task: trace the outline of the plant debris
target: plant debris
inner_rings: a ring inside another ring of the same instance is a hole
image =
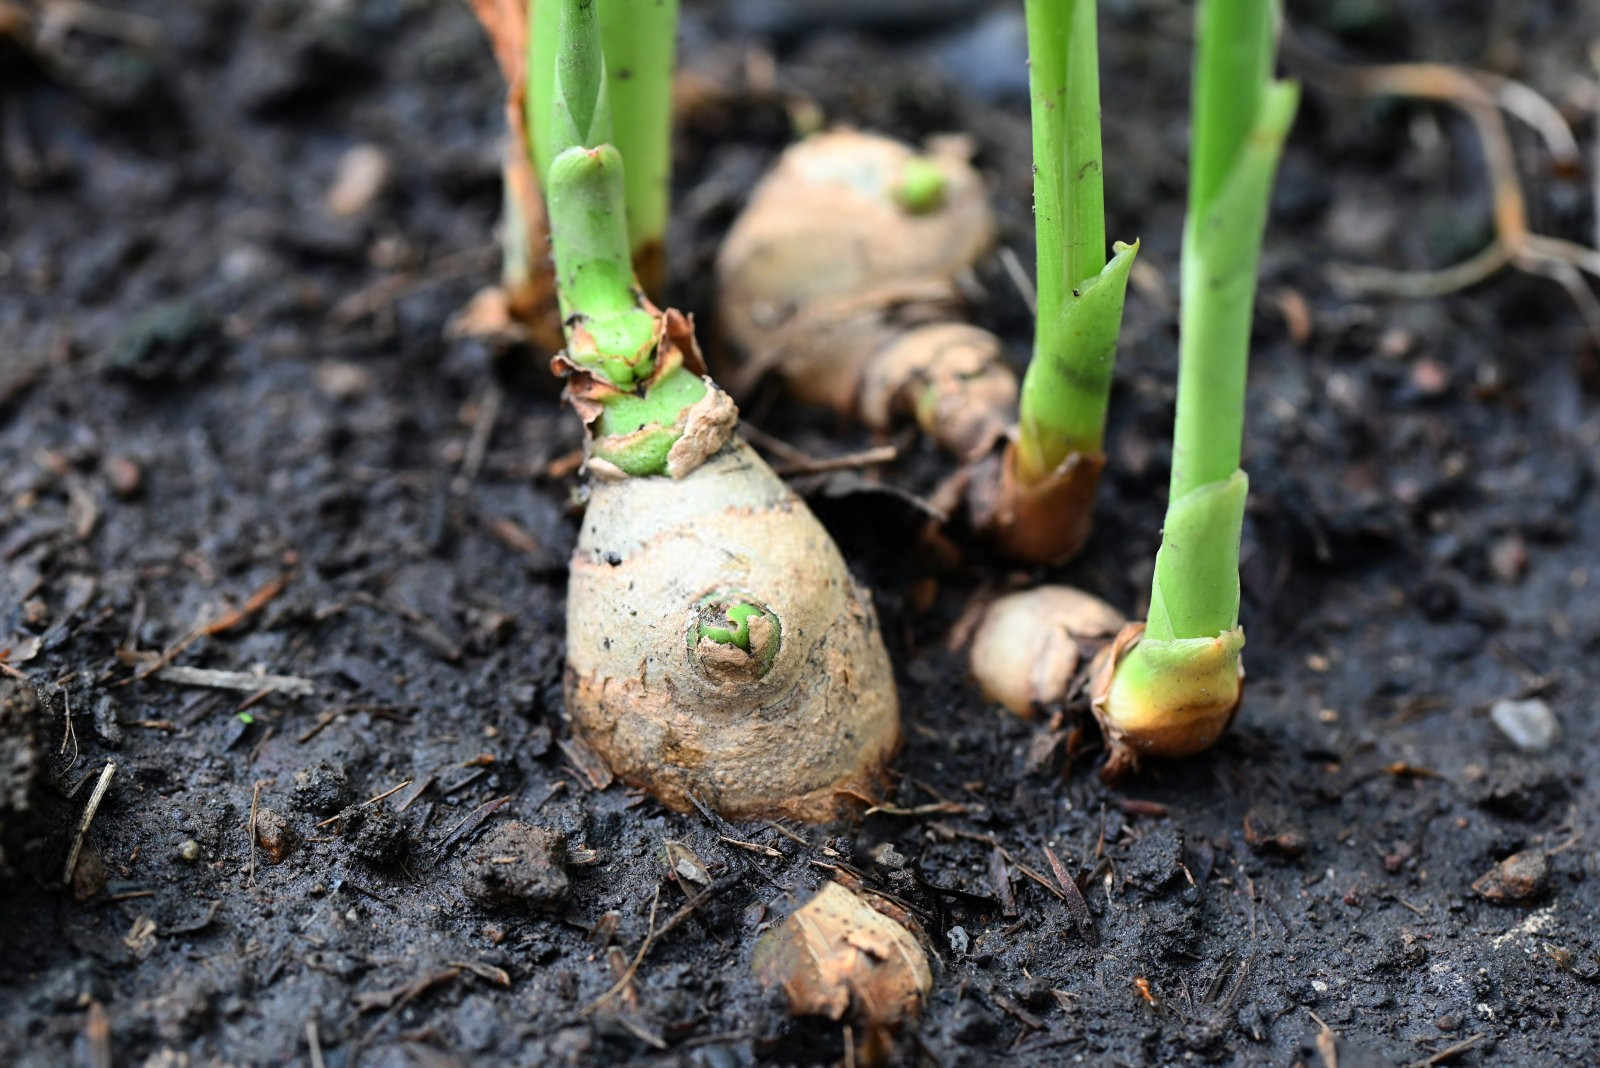
[[[849,1017],[864,1029],[863,1063],[881,1063],[887,1056],[893,1034],[907,1019],[918,1015],[933,986],[926,954],[910,932],[840,884],[830,881],[781,925],[758,940],[751,965],[762,985],[782,988],[794,1015],[820,1015],[836,1021]]]

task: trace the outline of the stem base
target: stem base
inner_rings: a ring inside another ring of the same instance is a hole
[[[1241,700],[1244,675],[1240,653],[1244,644],[1243,630],[1237,627],[1206,639],[1146,640],[1142,622],[1125,626],[1112,643],[1098,653],[1090,670],[1091,707],[1107,741],[1108,759],[1100,775],[1111,782],[1136,769],[1141,756],[1179,757],[1197,754],[1213,745],[1234,718]]]
[[[1093,508],[1098,482],[1106,461],[1104,453],[1070,452],[1050,474],[1030,484],[1019,471],[1019,449],[1013,441],[1002,454],[982,464],[968,485],[968,509],[975,527],[985,532],[1008,556],[1031,564],[1057,564],[1078,554],[1092,531]]]

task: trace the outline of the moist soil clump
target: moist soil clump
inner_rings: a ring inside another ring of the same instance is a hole
[[[926,553],[918,504],[950,468],[935,446],[904,433],[894,465],[794,479],[875,598],[900,689],[906,735],[887,803],[858,823],[808,827],[674,813],[608,779],[562,721],[566,563],[578,530],[577,427],[538,353],[445,334],[450,317],[495,276],[503,86],[467,4],[127,3],[112,17],[68,7],[0,28],[0,838],[1,1059],[7,1063],[664,1064],[839,1063],[859,1037],[826,1020],[796,1020],[750,971],[755,941],[830,878],[888,895],[928,934],[934,986],[921,1015],[895,1038],[896,1063],[1167,1064],[1410,1063],[1446,1053],[1461,1065],[1586,1062],[1600,1043],[1600,785],[1598,781],[1600,356],[1570,295],[1555,282],[1509,271],[1437,300],[1402,302],[1335,289],[1330,264],[1443,267],[1483,247],[1492,205],[1471,123],[1436,104],[1337,97],[1311,84],[1283,162],[1263,259],[1244,455],[1253,490],[1244,539],[1245,704],[1216,750],[1104,786],[1097,735],[1078,710],[1027,723],[982,701],[946,640],[970,604],[1026,580],[1071,582],[1136,617],[1147,594],[1168,476],[1187,107],[1188,5],[1102,4],[1108,232],[1144,242],[1126,316],[1094,534],[1073,564],[1017,573],[959,528]],[[1030,174],[1020,4],[817,4],[687,3],[668,294],[714,340],[712,263],[735,212],[799,123],[845,122],[908,139],[966,131],[1000,217],[999,247],[1031,263]],[[1594,150],[1593,5],[1411,3],[1288,6],[1300,39],[1319,54],[1364,62],[1421,58],[1491,67],[1547,93]],[[1560,173],[1534,133],[1512,131],[1536,230],[1592,242],[1592,175]],[[741,401],[747,424],[819,458],[876,444],[832,415],[788,406],[772,382]],[[1031,342],[1028,308],[997,252],[968,278],[972,320],[999,334],[1019,367]],[[1492,708],[1540,700],[1540,730],[1504,729]],[[356,197],[338,176],[358,162],[372,177]],[[115,765],[85,834],[77,830],[107,766]]]
[[[565,867],[567,857],[564,837],[556,831],[510,820],[484,835],[464,864],[466,893],[481,902],[524,908],[553,910],[562,903],[569,890],[569,881]]]

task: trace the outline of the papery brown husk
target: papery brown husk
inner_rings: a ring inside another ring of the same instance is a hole
[[[972,526],[989,537],[1010,556],[1029,563],[1054,564],[1068,560],[1080,551],[1091,533],[1096,490],[1105,462],[1104,453],[1071,453],[1045,478],[1029,485],[1018,472],[1018,451],[1015,442],[1009,442],[1003,453],[984,461],[968,483],[967,500]]]
[[[882,1063],[889,1051],[892,1034],[904,1021],[918,1014],[932,989],[932,975],[926,953],[910,931],[857,894],[836,882],[828,882],[807,902],[757,942],[751,965],[762,986],[782,988],[792,1015],[821,1016],[837,1021],[848,1016],[864,1030],[861,1061],[871,1064]]]
[[[987,607],[974,633],[969,654],[969,669],[987,699],[1000,703],[1016,715],[1031,719],[1038,708],[1064,700],[1083,660],[1106,646],[1125,624],[1122,615],[1101,599],[1067,586],[1045,585],[999,597]]]

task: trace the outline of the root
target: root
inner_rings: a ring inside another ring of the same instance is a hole
[[[1494,74],[1433,63],[1398,64],[1357,67],[1332,63],[1317,56],[1285,32],[1284,51],[1287,62],[1309,82],[1331,91],[1364,96],[1399,96],[1443,102],[1459,108],[1469,116],[1482,144],[1493,192],[1495,236],[1487,247],[1463,262],[1439,271],[1415,272],[1341,266],[1329,268],[1332,282],[1354,296],[1396,295],[1425,298],[1442,296],[1479,283],[1506,264],[1559,281],[1572,297],[1591,334],[1600,342],[1600,303],[1579,272],[1600,277],[1600,252],[1567,241],[1532,233],[1528,228],[1525,196],[1517,170],[1514,148],[1501,111],[1511,114],[1538,131],[1560,172],[1575,173],[1582,169],[1577,141],[1558,110],[1528,85]]]

